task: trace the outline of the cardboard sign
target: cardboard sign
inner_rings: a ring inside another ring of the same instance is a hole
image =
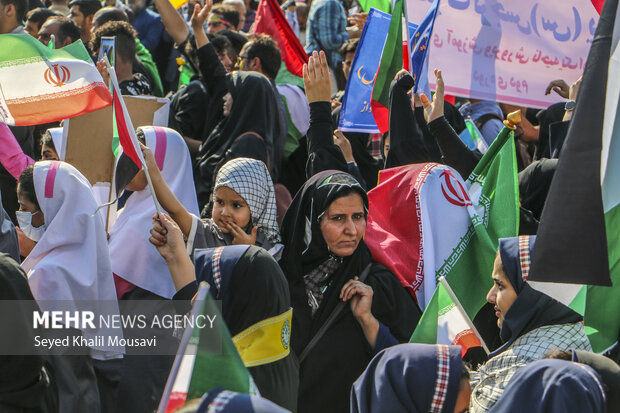
[[[112,182],[114,164],[115,160],[112,150],[113,128],[112,105],[103,109],[78,116],[69,120],[65,120],[64,127],[66,139],[64,146],[65,161],[73,165],[94,185],[98,182]],[[123,96],[133,124],[136,128],[142,126],[167,126],[168,122],[169,102],[166,98]]]

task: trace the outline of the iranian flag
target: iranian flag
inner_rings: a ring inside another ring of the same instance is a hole
[[[532,256],[531,270],[528,282],[536,282],[547,289],[550,296],[564,295],[564,303],[574,308],[581,306],[586,331],[594,352],[603,352],[617,341],[620,333],[620,88],[620,37],[618,0],[605,0],[601,15],[589,53],[570,126],[543,211]],[[585,304],[583,297],[585,288]]]
[[[375,260],[390,269],[415,296],[421,308],[425,308],[434,294],[438,277],[445,276],[471,319],[485,302],[486,293],[491,285],[491,274],[499,238],[516,236],[518,229],[518,193],[515,149],[512,129],[504,128],[467,180],[463,180],[457,172],[447,166],[432,163],[411,165],[380,171],[378,186],[369,192],[369,214],[365,240]],[[407,221],[407,226],[395,224]]]
[[[158,408],[157,413],[165,413],[172,412],[184,405],[187,400],[202,397],[205,393],[214,388],[219,387],[239,393],[250,394],[256,394],[257,390],[253,380],[235,346],[218,308],[208,292],[208,285],[203,282],[200,286],[191,314],[191,319],[195,319],[201,314],[211,319],[215,316],[214,325],[220,328],[201,328],[187,327],[185,331],[169,376]]]
[[[100,109],[110,105],[112,101],[111,97],[101,77],[84,46],[80,40],[61,49],[51,50],[32,36],[24,34],[0,34],[0,122],[12,125],[34,125],[57,121]]]
[[[404,5],[403,7],[404,0],[396,0],[393,7],[392,16],[388,33],[384,46],[372,93],[371,102],[372,113],[376,123],[381,133],[386,133],[389,129],[389,96],[391,83],[395,76],[403,67],[403,40],[402,35],[403,27]]]
[[[470,348],[479,347],[483,347],[488,354],[488,349],[479,335],[475,327],[460,304],[444,277],[441,277],[434,293],[423,315],[410,340],[411,343],[441,344],[462,346],[462,356],[464,356]]]

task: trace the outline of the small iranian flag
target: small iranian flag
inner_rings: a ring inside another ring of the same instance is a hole
[[[470,348],[479,347],[483,347],[488,355],[489,351],[473,324],[467,315],[449,286],[444,277],[441,277],[434,293],[422,317],[411,338],[410,343],[416,343],[458,345],[462,347],[462,355],[464,356]]]
[[[235,346],[218,308],[208,292],[208,284],[203,282],[200,286],[191,314],[191,319],[196,319],[200,315],[206,315],[210,321],[215,316],[214,324],[221,328],[204,328],[186,327],[158,408],[157,413],[165,413],[172,412],[184,405],[187,400],[199,398],[212,389],[218,387],[239,393],[250,394],[257,394],[257,389]]]
[[[34,125],[57,121],[93,111],[109,106],[112,99],[101,77],[84,46],[80,40],[61,49],[52,50],[31,36],[24,34],[0,34],[0,122],[12,125]]]

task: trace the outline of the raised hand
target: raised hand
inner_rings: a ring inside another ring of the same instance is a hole
[[[569,85],[565,81],[561,79],[557,79],[550,82],[545,91],[545,95],[549,95],[552,90],[565,99],[569,99]]]
[[[316,50],[309,58],[308,63],[303,65],[303,77],[305,92],[309,103],[322,101],[329,102],[331,98],[331,77],[325,54],[322,50],[319,54]]]
[[[168,262],[178,261],[182,257],[186,255],[185,245],[182,232],[176,223],[166,214],[162,212],[159,217],[155,214],[153,217],[153,226],[150,233],[149,241],[155,246],[162,257]]]
[[[195,31],[198,30],[203,31],[203,26],[209,14],[212,7],[212,0],[205,0],[203,8],[199,3],[194,4],[193,13],[190,20],[190,24]]]
[[[444,115],[444,82],[442,76],[441,70],[435,68],[436,84],[436,92],[432,104],[425,94],[415,95],[414,99],[417,107],[421,101],[424,110],[424,115],[427,122],[428,123]]]

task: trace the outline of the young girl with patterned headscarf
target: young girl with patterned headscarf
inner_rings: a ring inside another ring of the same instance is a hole
[[[266,165],[261,161],[248,158],[236,158],[229,161],[218,171],[213,189],[212,218],[202,219],[188,212],[176,199],[167,186],[165,181],[155,172],[152,177],[157,196],[163,207],[180,227],[187,242],[188,253],[197,248],[208,248],[238,244],[256,245],[262,247],[278,260],[282,246],[277,220],[276,201],[273,183]],[[165,229],[156,221],[150,234],[163,245],[165,241]],[[143,149],[146,162],[154,162],[153,154],[147,149]]]

